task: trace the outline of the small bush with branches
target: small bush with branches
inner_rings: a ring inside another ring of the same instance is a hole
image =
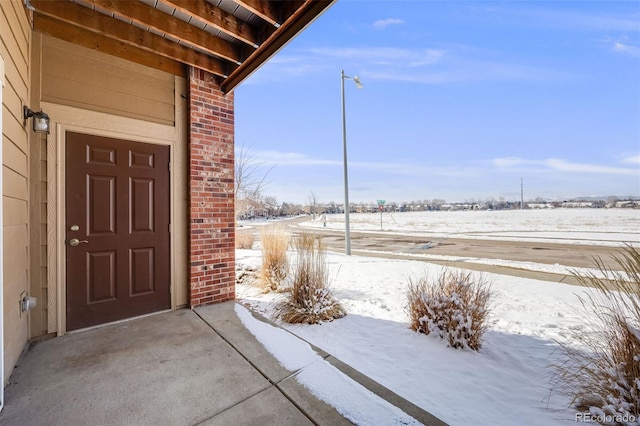
[[[425,276],[410,280],[407,292],[408,310],[411,321],[411,328],[415,331],[426,334],[436,333],[440,338],[447,340],[450,347],[457,348],[468,348],[476,351],[480,349],[484,332],[486,331],[491,295],[491,289],[487,282],[481,277],[477,278],[470,273],[459,271],[445,270],[436,280],[431,281]]]
[[[287,257],[287,252],[290,240],[290,234],[280,225],[274,225],[272,226],[265,226],[261,231],[262,257],[262,262],[261,275],[266,290],[277,291],[287,276],[289,267]]]
[[[580,411],[585,411],[607,422],[603,424],[637,424],[640,419],[640,252],[629,244],[618,254],[611,257],[617,266],[615,271],[598,258],[593,261],[600,274],[591,272],[586,275],[573,274],[582,285],[594,288],[595,292],[579,298],[595,328],[594,332],[576,331],[571,335],[574,344],[562,344],[563,362],[555,366],[554,379],[559,390],[571,398],[571,405]]]
[[[339,302],[334,298],[331,291],[328,287],[328,270],[326,260],[326,251],[321,238],[317,238],[312,234],[304,232],[295,237],[294,244],[296,251],[296,259],[291,276],[292,282],[291,292],[287,298],[278,304],[275,311],[276,316],[289,323],[302,323],[315,324],[343,317],[347,314]]]

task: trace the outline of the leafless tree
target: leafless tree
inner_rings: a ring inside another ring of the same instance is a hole
[[[312,215],[314,221],[315,220],[317,201],[317,196],[315,192],[311,190],[309,197],[310,212],[313,216]]]
[[[264,174],[262,171],[262,163],[257,162],[254,156],[242,145],[236,149],[235,159],[234,189],[236,217],[239,217],[249,212],[252,207],[255,208],[260,204],[262,190],[266,184],[266,179],[268,175],[275,166],[271,166]]]

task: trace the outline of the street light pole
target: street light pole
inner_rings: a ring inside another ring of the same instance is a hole
[[[345,203],[344,207],[345,215],[345,251],[346,255],[351,256],[351,250],[350,228],[349,215],[349,197],[348,182],[347,149],[346,126],[345,92],[345,79],[352,79],[355,83],[357,88],[363,88],[359,78],[355,76],[352,78],[345,75],[344,70],[341,70],[341,92],[342,108],[343,154],[344,182],[344,195]]]
[[[349,202],[348,179],[347,154],[346,124],[345,99],[345,86],[344,82],[345,78],[344,69],[341,72],[341,94],[342,104],[343,150],[344,186],[344,197],[345,203],[344,207],[345,215],[345,255],[351,256],[350,226],[349,217]]]

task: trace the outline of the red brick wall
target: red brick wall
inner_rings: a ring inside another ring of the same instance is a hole
[[[234,94],[223,95],[215,76],[201,70],[191,68],[189,83],[190,121],[190,149],[189,172],[190,200],[189,258],[190,266],[190,303],[191,307],[235,299],[235,228],[234,205]]]

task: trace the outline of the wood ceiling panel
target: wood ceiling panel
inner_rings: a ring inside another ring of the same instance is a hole
[[[158,31],[169,34],[173,37],[185,43],[193,45],[210,54],[220,57],[238,64],[244,59],[237,47],[230,43],[207,33],[188,23],[141,2],[113,0],[84,0],[89,4],[99,7],[112,13],[124,16],[142,25],[154,28]]]
[[[205,70],[222,78],[222,89],[227,92],[232,90],[337,0],[222,0],[222,2],[202,0],[75,0],[30,0],[34,8],[34,30],[86,47],[179,75],[185,75],[184,64]]]
[[[234,16],[234,15],[219,8],[204,0],[162,0],[166,3],[178,10],[187,15],[204,21],[209,25],[253,47],[258,47],[258,30],[247,23]]]
[[[278,2],[263,0],[236,0],[235,2],[244,8],[250,11],[276,27],[279,27],[282,23],[277,4]]]
[[[71,2],[63,2],[56,4],[50,1],[42,0],[34,0],[33,4],[38,6],[38,14],[45,15],[76,26],[84,28],[101,35],[109,37],[180,62],[200,68],[220,76],[226,76],[230,70],[221,61],[206,55],[201,54],[194,50],[161,37],[135,26]]]
[[[42,15],[36,14],[34,17],[34,23],[37,27],[39,32],[72,43],[134,62],[170,73],[175,75],[184,76],[185,71],[182,63],[150,52],[90,31],[73,25],[68,24],[56,19]]]

